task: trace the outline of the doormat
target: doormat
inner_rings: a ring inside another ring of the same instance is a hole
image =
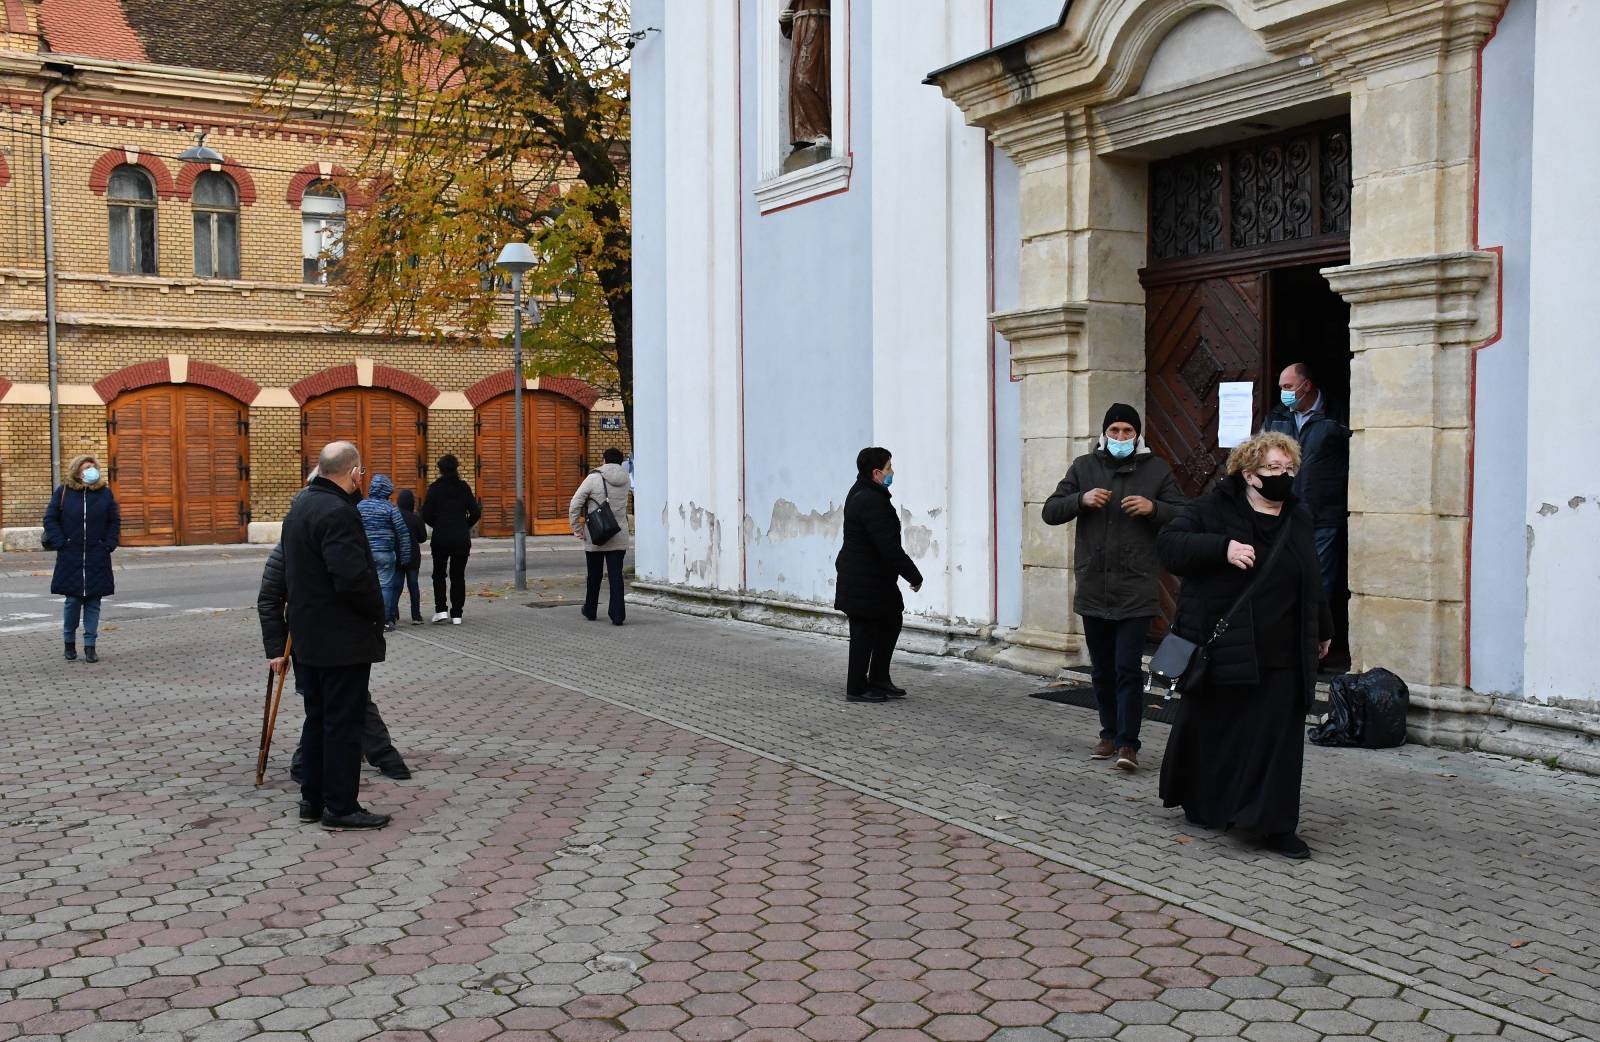
[[[1074,684],[1048,688],[1042,691],[1031,693],[1028,697],[1098,712],[1098,705],[1092,685],[1078,685]],[[1175,722],[1178,704],[1177,700],[1167,701],[1154,696],[1145,702],[1144,719],[1170,725]]]
[[[1098,712],[1098,705],[1092,685],[1068,684],[1031,693],[1028,697]],[[1159,696],[1147,696],[1143,719],[1169,725],[1175,723],[1181,699],[1164,700]],[[1329,712],[1329,704],[1320,699],[1314,702],[1307,715],[1308,723],[1320,722],[1321,718]]]

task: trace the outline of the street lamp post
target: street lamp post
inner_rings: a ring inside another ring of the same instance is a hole
[[[523,373],[522,346],[522,275],[537,262],[528,243],[513,242],[504,246],[495,263],[511,274],[513,299],[513,366],[515,505],[514,534],[514,587],[518,590],[526,590],[526,531],[524,445],[525,440],[523,395],[525,380]]]

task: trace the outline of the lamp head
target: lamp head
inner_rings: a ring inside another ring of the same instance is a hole
[[[197,135],[197,143],[184,151],[177,157],[184,162],[204,164],[220,163],[224,161],[224,155],[205,145],[206,132],[200,131]]]
[[[537,260],[530,246],[523,242],[513,242],[505,245],[496,260],[498,266],[515,275],[525,272],[536,265]]]

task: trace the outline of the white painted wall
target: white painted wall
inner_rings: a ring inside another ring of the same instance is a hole
[[[1012,382],[1009,343],[996,333],[994,362],[996,466],[995,513],[997,575],[996,622],[1005,627],[1021,626],[1023,603],[1023,492],[1021,452],[1020,382]],[[1014,310],[1019,304],[1020,256],[1020,174],[1013,161],[992,145],[992,249],[995,311]]]
[[[738,8],[732,4],[675,4],[665,33],[664,118],[664,167],[671,200],[665,205],[665,361],[667,471],[665,501],[668,535],[663,577],[673,583],[732,591],[741,585],[742,458],[739,264],[738,48],[729,44],[738,38]]]
[[[1537,698],[1600,701],[1600,641],[1596,641],[1596,606],[1600,604],[1600,452],[1596,452],[1595,403],[1600,400],[1600,365],[1595,361],[1593,263],[1600,250],[1600,210],[1586,190],[1600,168],[1600,119],[1596,119],[1594,53],[1600,38],[1600,4],[1575,0],[1540,0],[1537,10],[1533,149],[1528,392],[1531,411],[1539,420],[1527,439],[1529,568],[1526,637],[1526,693]]]
[[[1526,474],[1528,416],[1529,266],[1534,94],[1534,29],[1537,0],[1512,0],[1484,52],[1480,136],[1479,244],[1502,249],[1502,322],[1498,341],[1477,351],[1471,567],[1470,686],[1481,692],[1520,693],[1523,687],[1524,625],[1527,607]]]
[[[665,275],[666,271],[665,92],[665,37],[661,32],[645,35],[631,54],[632,250],[635,372],[634,395],[635,524],[633,533],[635,566],[638,576],[665,578],[667,559],[666,495],[668,467],[667,440]],[[667,30],[664,0],[633,0],[631,11],[633,28]]]
[[[990,394],[987,310],[986,143],[982,131],[965,126],[958,111],[922,81],[927,72],[987,46],[987,11],[968,0],[878,0],[874,4],[875,42],[870,84],[873,103],[872,276],[873,406],[874,440],[896,454],[896,495],[907,545],[927,580],[921,592],[908,598],[908,610],[953,619],[992,620]]]

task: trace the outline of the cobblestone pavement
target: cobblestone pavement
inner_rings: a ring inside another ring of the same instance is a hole
[[[475,601],[463,628],[402,630],[373,688],[417,778],[402,784],[367,776],[363,801],[397,816],[382,834],[331,834],[298,825],[283,768],[300,717],[286,708],[268,787],[250,786],[261,689],[255,619],[247,611],[145,623],[98,666],[61,664],[54,641],[16,636],[0,641],[0,1038],[128,1039],[801,1039],[1187,1040],[1594,1038],[1576,998],[1594,971],[1594,784],[1494,760],[1424,751],[1310,757],[1307,804],[1318,861],[1286,867],[1226,840],[1185,835],[1153,801],[1151,774],[1122,778],[1079,766],[1090,739],[1086,715],[1017,697],[1030,685],[1002,672],[931,660],[902,664],[913,697],[895,706],[848,706],[835,696],[843,646],[823,640],[636,610],[623,630],[582,623],[574,611]]]

